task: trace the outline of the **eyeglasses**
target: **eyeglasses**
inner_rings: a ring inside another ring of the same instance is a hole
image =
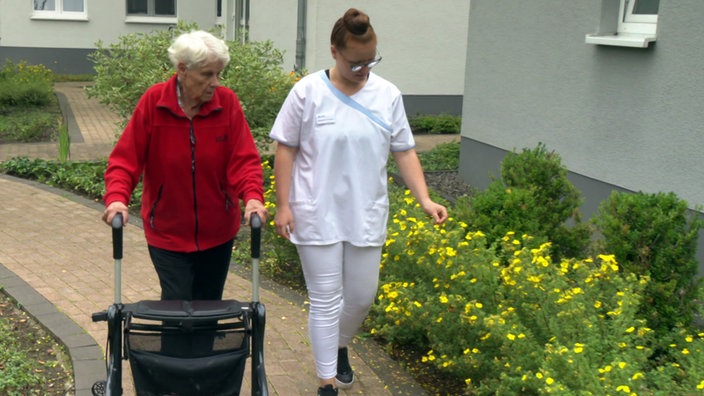
[[[380,63],[382,59],[381,55],[379,57],[368,62],[360,63],[352,63],[343,56],[340,51],[340,55],[346,62],[350,64],[350,70],[353,72],[358,72],[362,70],[362,69],[366,67],[370,69],[374,67]],[[379,55],[378,51],[376,55]]]

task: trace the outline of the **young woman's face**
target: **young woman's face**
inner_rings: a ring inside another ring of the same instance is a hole
[[[204,103],[212,99],[216,88],[219,84],[221,73],[224,67],[223,61],[212,59],[205,63],[203,66],[191,69],[187,69],[185,65],[180,64],[178,68],[178,73],[182,90],[182,96],[189,100],[194,101],[198,104]]]
[[[363,43],[353,40],[349,40],[345,49],[341,49],[331,46],[331,51],[336,63],[336,69],[343,78],[352,82],[361,83],[366,81],[370,70],[369,63],[377,60],[377,54],[376,39],[367,43]],[[362,66],[359,70],[353,71],[353,66]]]

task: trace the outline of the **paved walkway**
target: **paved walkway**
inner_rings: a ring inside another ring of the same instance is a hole
[[[104,351],[107,330],[105,322],[93,323],[90,314],[106,309],[113,301],[113,261],[111,255],[110,229],[100,221],[101,204],[36,183],[0,174],[0,254],[0,286],[65,344],[73,362],[77,396],[91,395],[90,388],[95,381],[105,378]],[[314,395],[317,383],[307,332],[307,311],[303,297],[264,281],[259,297],[267,309],[265,359],[270,395]],[[118,118],[95,100],[87,98],[82,83],[58,83],[55,87],[71,132],[71,160],[87,160],[107,157],[116,138]],[[351,361],[358,379],[351,390],[342,391],[340,395],[423,395],[423,390],[373,342],[357,339],[351,349]],[[124,231],[123,287],[122,300],[126,303],[149,299],[158,299],[159,294],[157,277],[150,262],[141,227],[131,222]],[[0,144],[0,161],[19,156],[47,159],[58,158],[57,144]],[[248,301],[251,297],[251,283],[240,262],[234,264],[227,283],[224,297]],[[439,142],[453,140],[459,137],[419,137],[418,150],[426,150]],[[127,395],[134,394],[129,366],[125,361],[123,386]],[[248,368],[242,393],[249,394],[249,372]]]

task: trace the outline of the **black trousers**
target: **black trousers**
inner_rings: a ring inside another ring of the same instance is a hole
[[[159,278],[161,289],[161,300],[221,300],[232,254],[234,239],[220,245],[203,251],[187,253],[170,251],[154,247],[148,246],[149,253]]]
[[[232,254],[233,239],[224,244],[204,251],[188,253],[176,252],[148,246],[149,252],[160,281],[162,300],[221,300]],[[161,340],[161,352],[166,355],[178,357],[190,357],[207,356],[212,350],[216,336],[215,331],[206,330],[198,332],[182,331],[170,331],[163,334]],[[179,321],[165,321],[164,325],[179,327]],[[216,321],[208,325],[218,325]]]

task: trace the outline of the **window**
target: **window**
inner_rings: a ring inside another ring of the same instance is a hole
[[[165,23],[172,24],[177,23],[176,0],[126,0],[126,4],[127,22],[142,23]]]
[[[624,46],[645,48],[652,42],[656,41],[659,6],[659,0],[602,0],[602,8],[599,32],[587,35],[585,42],[592,44]]]
[[[166,17],[176,17],[176,0],[127,0],[127,15],[132,16]]]
[[[33,0],[33,13],[32,18],[37,19],[57,19],[80,20],[87,20],[87,16],[85,4],[85,0]]]
[[[659,4],[659,0],[622,0],[621,14],[619,20],[619,32],[632,33],[652,34],[655,35],[657,23]]]

